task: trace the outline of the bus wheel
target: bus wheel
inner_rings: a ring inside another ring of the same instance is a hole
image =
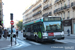
[[[28,40],[27,36],[26,39],[27,40]]]
[[[38,37],[35,37],[35,41],[38,42]]]
[[[41,43],[44,43],[43,39],[41,39]]]

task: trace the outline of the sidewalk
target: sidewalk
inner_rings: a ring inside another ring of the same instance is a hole
[[[10,38],[9,36],[6,40],[3,36],[0,40],[0,49],[10,47],[11,45]],[[13,45],[14,45],[13,41],[12,44]]]
[[[75,34],[70,34],[70,36],[66,36],[69,34],[65,34],[65,38],[70,39],[75,39]]]
[[[0,40],[0,48],[4,48],[9,46],[11,44],[9,40],[2,37]]]

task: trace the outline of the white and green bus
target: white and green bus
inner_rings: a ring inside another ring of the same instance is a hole
[[[23,28],[25,28],[25,30],[23,32],[23,37],[25,37],[27,39],[34,39],[36,41],[41,41],[41,42],[45,41],[49,41],[50,40],[51,41],[56,39],[59,40],[64,39],[64,33],[62,27],[62,21],[61,17],[53,17],[49,16],[47,17],[43,17],[39,19],[26,23]]]

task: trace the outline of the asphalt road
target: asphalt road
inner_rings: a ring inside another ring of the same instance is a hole
[[[23,38],[23,34],[22,33],[19,33],[19,37],[17,38],[17,42],[19,42],[19,45],[14,46],[6,49],[5,50],[75,50],[75,39],[64,39],[64,40],[57,40],[54,43],[51,43],[52,42],[38,43],[34,41],[31,41],[31,40],[26,40],[25,38]],[[4,49],[3,50],[4,50]]]

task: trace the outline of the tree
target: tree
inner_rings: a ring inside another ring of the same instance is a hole
[[[23,21],[24,20],[20,20],[16,25],[19,29],[20,30],[22,30],[23,24],[22,25]]]

